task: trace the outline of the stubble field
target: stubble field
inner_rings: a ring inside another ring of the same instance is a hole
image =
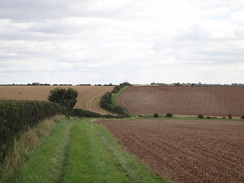
[[[244,115],[244,87],[222,86],[200,87],[189,87],[163,86],[133,86],[127,88],[117,99],[117,103],[124,108],[130,113],[135,114],[152,114],[157,113],[162,114],[171,113],[177,115],[196,115],[201,114],[205,115],[222,116],[226,116],[230,115],[239,117]]]
[[[164,119],[135,119],[137,120],[105,121],[97,122],[102,125],[115,135],[129,151],[135,154],[139,159],[157,173],[174,181],[183,183],[198,182],[238,183],[244,182],[244,123],[235,121],[192,120],[180,120],[172,119],[168,120]]]
[[[49,94],[50,90],[55,88],[58,86],[0,86],[0,99],[7,100],[30,100],[47,101],[47,98]],[[95,112],[102,114],[110,114],[109,112],[101,108],[100,109],[99,101],[100,103],[100,98],[107,92],[109,92],[113,90],[114,86],[70,86],[75,89],[79,92],[78,99],[77,97],[78,101],[75,107],[75,108],[79,108]],[[62,86],[62,88],[67,88],[66,86]]]

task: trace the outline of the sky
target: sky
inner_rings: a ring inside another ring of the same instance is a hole
[[[152,82],[169,83],[199,83],[218,83],[223,84],[244,83],[244,0],[126,0],[0,0],[0,84],[25,84],[35,82],[55,84],[104,84],[109,83],[116,84],[126,81],[135,84],[148,84]]]

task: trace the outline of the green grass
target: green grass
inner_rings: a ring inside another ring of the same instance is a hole
[[[159,183],[166,182],[165,180],[149,171],[149,169],[140,163],[139,160],[133,157],[126,151],[122,147],[117,141],[115,137],[102,127],[92,122],[88,119],[71,120],[65,119],[66,120],[61,120],[53,130],[50,136],[43,138],[39,144],[28,157],[25,164],[17,171],[5,182],[10,183],[36,183],[43,182],[47,183],[51,182],[66,183],[78,183],[82,182],[87,183],[115,183],[126,182],[145,183]]]
[[[68,159],[63,181],[64,183],[83,182],[89,183],[89,182],[93,183],[98,182],[128,182],[126,177],[120,169],[116,166],[116,162],[108,151],[104,146],[99,138],[96,134],[90,123],[86,120],[87,121],[81,121],[75,124],[72,129],[71,142],[69,148],[68,155],[69,159]]]
[[[123,87],[123,88],[119,90],[119,92],[112,94],[112,104],[115,106],[117,106],[116,99],[120,94],[128,88],[128,86],[127,86]]]
[[[26,163],[22,167],[19,171],[18,171],[5,182],[22,183],[43,183],[43,182],[47,183],[51,183],[56,182],[62,173],[63,167],[64,155],[65,151],[69,138],[68,139],[69,134],[69,130],[72,124],[70,120],[61,120],[59,124],[55,127],[50,136],[42,139],[40,143],[37,147],[29,156]]]
[[[66,169],[64,176],[64,183],[79,182],[94,183],[109,182],[113,183],[114,182],[118,183],[123,182],[136,182],[140,183],[147,182],[153,183],[160,182],[165,182],[159,177],[153,174],[144,166],[139,163],[139,161],[132,157],[124,150],[121,147],[117,142],[115,138],[106,130],[100,126],[86,120],[78,122],[73,126],[71,136],[71,142],[69,147],[68,158]]]

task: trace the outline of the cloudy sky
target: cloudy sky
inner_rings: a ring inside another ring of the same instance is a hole
[[[28,83],[37,82],[54,84],[55,83],[67,83],[76,84],[83,83],[100,84],[111,83],[115,84],[125,81],[144,84],[154,82],[162,82],[166,83],[181,82],[226,83],[244,83],[244,0],[238,0],[115,0],[0,0],[0,84],[13,83]]]

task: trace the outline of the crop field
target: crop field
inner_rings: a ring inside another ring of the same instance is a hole
[[[9,100],[7,99],[18,100],[31,100],[46,101],[49,94],[50,90],[55,88],[58,86],[0,86],[0,99]],[[114,86],[70,86],[75,89],[79,92],[78,99],[77,97],[78,101],[75,107],[75,108],[79,108],[95,112],[102,114],[109,114],[109,112],[101,108],[100,107],[99,102],[101,97],[107,92],[109,92],[113,90]],[[66,86],[61,86],[66,89]]]
[[[207,120],[163,119],[136,119],[132,120],[126,120],[104,121],[98,122],[110,131],[120,140],[127,150],[134,154],[145,164],[157,173],[174,181],[183,183],[196,182],[206,182],[229,183],[231,182],[240,183],[244,182],[244,123],[240,121]]]
[[[117,104],[126,109],[129,113],[136,114],[155,114],[153,113],[163,114],[170,113],[178,115],[196,115],[201,114],[205,115],[222,116],[228,116],[228,114],[239,117],[244,115],[244,87],[221,86],[201,87],[192,87],[160,86],[133,86],[127,88],[122,94],[118,96],[117,100]]]

